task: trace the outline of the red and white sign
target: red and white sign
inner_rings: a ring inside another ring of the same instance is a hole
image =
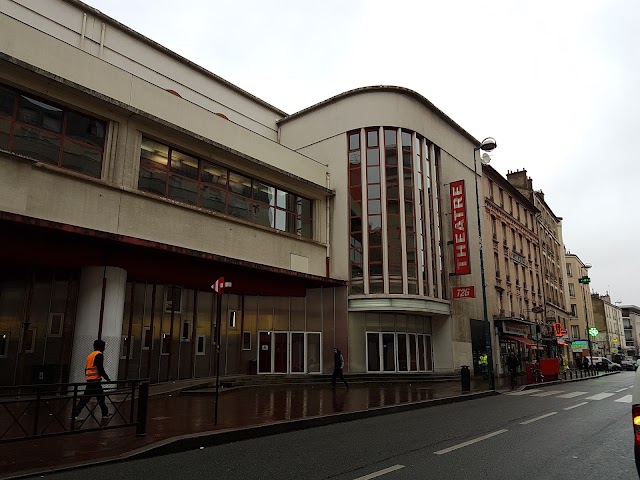
[[[450,189],[453,235],[455,274],[458,275],[470,274],[468,237],[466,215],[466,206],[464,180],[461,180],[450,183]]]
[[[219,294],[223,294],[225,283],[224,277],[220,277],[211,287],[215,292]]]
[[[465,287],[453,287],[453,299],[475,298],[475,286],[467,286]]]

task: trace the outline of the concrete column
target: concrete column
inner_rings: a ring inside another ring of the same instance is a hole
[[[100,319],[100,312],[102,300],[103,277],[107,278],[104,299],[104,307],[102,327],[102,339],[106,344],[104,355],[105,369],[111,380],[117,380],[119,361],[127,275],[126,271],[117,267],[92,266],[83,268],[81,273],[77,311],[75,326],[70,374],[70,382],[85,382],[85,368],[87,355],[93,350],[93,341],[98,338]]]

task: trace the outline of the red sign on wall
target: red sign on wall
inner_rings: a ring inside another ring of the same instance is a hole
[[[466,201],[465,196],[464,179],[450,183],[450,189],[453,235],[455,274],[462,275],[470,273],[468,239],[466,215]]]
[[[453,299],[475,298],[475,286],[467,286],[465,287],[453,287]]]

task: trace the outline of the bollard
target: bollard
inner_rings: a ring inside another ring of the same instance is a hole
[[[469,366],[463,365],[461,368],[461,382],[462,392],[469,392],[470,390],[470,373]]]
[[[148,407],[149,385],[149,381],[144,381],[139,384],[138,399],[137,421],[136,424],[136,436],[146,436],[147,417]]]

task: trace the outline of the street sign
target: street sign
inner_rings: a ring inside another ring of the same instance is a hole
[[[586,276],[585,276],[578,278],[578,282],[581,284],[589,284],[590,282],[590,277]]]
[[[471,298],[475,298],[475,286],[466,286],[464,287],[453,287],[453,299]]]
[[[542,313],[544,310],[545,309],[541,306],[536,306],[531,309],[532,313]]]

